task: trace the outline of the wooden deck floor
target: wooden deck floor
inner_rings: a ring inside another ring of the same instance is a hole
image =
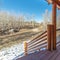
[[[60,60],[60,47],[59,45],[55,51],[50,51],[46,50],[35,53],[30,54],[26,56],[22,57],[16,60]]]

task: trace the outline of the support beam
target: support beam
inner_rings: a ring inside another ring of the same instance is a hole
[[[47,34],[48,46],[48,50],[51,51],[51,25],[47,25]]]
[[[53,46],[54,42],[54,25],[51,25],[51,49],[53,52],[54,48],[54,44]]]
[[[58,0],[53,0],[56,4],[60,6],[60,1]]]
[[[54,38],[54,25],[47,25],[47,32],[48,44],[48,50],[51,51],[53,50],[54,44],[53,46]]]
[[[52,6],[52,23],[54,26],[54,44],[53,47],[54,45],[53,49],[56,50],[56,3],[53,3]]]

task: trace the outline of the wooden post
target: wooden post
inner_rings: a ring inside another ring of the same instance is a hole
[[[24,42],[24,53],[26,57],[27,54],[27,42]]]
[[[48,50],[51,51],[51,25],[47,25],[47,33],[48,45]]]
[[[56,50],[56,3],[53,2],[52,6],[53,4],[52,9],[52,23],[54,26],[54,40],[53,49]]]
[[[53,50],[54,44],[53,46],[54,38],[54,25],[51,25],[51,50]]]
[[[47,32],[48,44],[48,50],[51,51],[53,50],[53,46],[54,38],[54,25],[48,25],[47,28]]]

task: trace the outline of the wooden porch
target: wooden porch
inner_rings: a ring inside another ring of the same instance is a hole
[[[53,50],[53,47],[52,46],[50,46],[52,43],[51,44],[50,43],[49,44],[47,44],[47,42],[45,40],[47,35],[46,35],[46,31],[43,33],[40,34],[41,35],[41,37],[39,36],[38,39],[36,40],[36,37],[35,40],[33,40],[30,42],[28,43],[28,46],[26,47],[25,56],[22,57],[15,60],[60,60],[60,36],[57,36],[57,40],[56,40],[56,50]],[[60,32],[60,29],[57,29],[57,31],[56,31],[58,33]],[[38,43],[40,41],[40,43],[42,42],[44,42],[44,43],[41,44]],[[38,39],[41,39],[41,40],[38,40]],[[42,48],[45,48],[45,49],[42,49]],[[29,46],[30,43],[31,45]],[[49,48],[48,48],[49,45]],[[28,49],[27,48],[28,47]],[[29,49],[29,48],[31,48]],[[34,48],[32,49],[32,48]],[[44,39],[45,38],[45,39]],[[45,42],[44,41],[45,41]],[[50,42],[50,41],[49,41]],[[52,42],[52,41],[51,41]],[[25,44],[26,44],[26,43]],[[50,45],[49,44],[50,44]],[[42,50],[41,49],[42,49]],[[32,52],[32,53],[31,53]]]
[[[60,60],[60,47],[59,45],[55,51],[51,51],[45,50],[34,53],[28,55],[21,58],[16,59],[19,60]]]

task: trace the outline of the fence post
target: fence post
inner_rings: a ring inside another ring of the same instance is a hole
[[[27,42],[24,42],[24,54],[26,57],[27,53]]]
[[[53,50],[54,46],[53,43],[54,45],[54,25],[47,25],[47,32],[48,44],[48,49],[49,51]]]
[[[48,50],[51,51],[51,25],[47,25],[47,34],[48,46]]]
[[[53,49],[56,50],[56,18],[57,20],[56,15],[56,11],[57,13],[56,8],[56,3],[53,2],[52,9],[52,23],[54,26],[54,43],[53,47],[54,45]]]
[[[51,50],[54,50],[54,25],[51,25]]]

